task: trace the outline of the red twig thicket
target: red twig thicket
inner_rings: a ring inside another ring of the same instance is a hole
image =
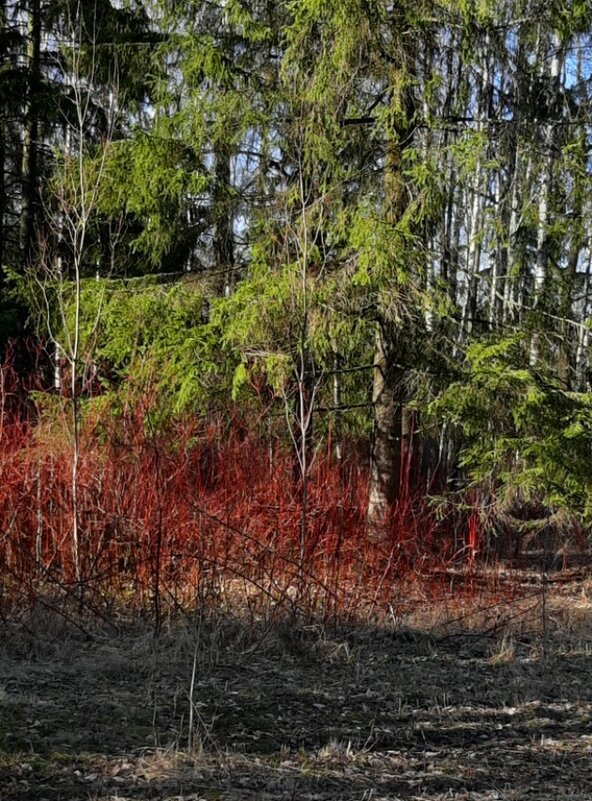
[[[318,619],[369,618],[393,609],[402,580],[430,574],[457,559],[473,565],[479,537],[475,515],[468,522],[455,510],[437,520],[425,499],[407,489],[387,520],[385,537],[367,532],[367,470],[354,453],[336,462],[330,452],[319,454],[308,478],[304,551],[302,547],[302,512],[300,487],[294,482],[293,455],[287,445],[268,441],[239,421],[182,419],[163,431],[152,424],[149,403],[108,415],[88,412],[80,441],[77,504],[79,542],[73,549],[71,461],[72,443],[68,428],[68,399],[42,392],[38,382],[19,380],[8,358],[0,372],[2,405],[0,436],[0,609],[49,591],[69,593],[99,608],[117,603],[135,612],[151,612],[159,618],[165,609],[249,610],[252,615],[289,610]],[[49,418],[38,411],[49,399],[56,404]]]

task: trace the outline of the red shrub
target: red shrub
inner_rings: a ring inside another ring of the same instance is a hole
[[[78,543],[73,543],[72,448],[67,419],[52,429],[36,421],[27,388],[22,392],[8,366],[2,372],[5,391],[11,386],[0,432],[0,569],[5,601],[53,587],[83,595],[93,603],[116,599],[138,610],[151,609],[159,616],[164,605],[240,605],[254,613],[294,607],[304,614],[329,619],[378,616],[393,602],[395,584],[423,577],[459,558],[471,567],[479,554],[479,517],[475,514],[466,521],[454,511],[437,522],[424,497],[407,489],[391,513],[383,540],[368,536],[366,521],[368,482],[367,469],[352,455],[337,463],[330,452],[318,455],[307,482],[307,507],[303,510],[301,487],[294,485],[293,455],[282,443],[265,441],[238,420],[224,427],[214,421],[181,420],[165,433],[154,432],[144,408],[136,408],[97,426],[88,421],[81,438],[77,480]]]

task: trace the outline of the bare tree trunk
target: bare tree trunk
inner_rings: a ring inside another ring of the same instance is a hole
[[[37,204],[38,178],[39,95],[40,81],[40,63],[41,19],[40,0],[30,0],[27,11],[28,19],[26,58],[28,79],[25,99],[21,170],[22,174],[22,188],[20,230],[20,250],[25,265],[31,260],[35,241],[35,211]]]
[[[103,178],[109,145],[112,140],[116,106],[114,90],[109,93],[110,103],[107,116],[108,128],[100,147],[100,156],[95,163],[97,170],[87,171],[87,151],[85,137],[95,122],[96,109],[91,98],[91,91],[94,86],[96,63],[92,58],[88,69],[84,63],[83,43],[88,32],[79,16],[74,15],[67,18],[71,38],[69,44],[71,65],[69,83],[73,119],[68,121],[64,133],[66,156],[64,170],[63,185],[56,183],[54,198],[57,208],[53,229],[57,251],[45,265],[46,279],[54,294],[55,312],[60,318],[55,330],[49,303],[46,299],[48,316],[46,321],[55,350],[54,386],[57,391],[67,385],[70,398],[69,420],[72,445],[70,467],[71,513],[72,517],[71,548],[75,576],[81,595],[83,591],[83,567],[80,468],[82,454],[81,425],[81,385],[84,379],[82,367],[85,347],[82,325],[82,283],[85,266],[90,266],[90,253],[93,219],[97,213],[99,192]],[[97,48],[97,29],[93,28],[93,38],[89,43],[91,48]],[[61,367],[68,367],[69,373],[67,377],[62,374]],[[62,253],[67,253],[67,265],[62,262]],[[99,306],[96,325],[101,311]]]
[[[503,304],[503,324],[511,324],[515,318],[517,289],[521,280],[521,254],[519,253],[518,236],[520,224],[520,214],[521,202],[520,191],[521,169],[521,157],[519,142],[516,140],[514,152],[509,173],[509,182],[511,187],[510,198],[510,205],[506,253],[505,259],[507,264],[505,276]]]
[[[5,218],[7,202],[6,191],[6,174],[5,170],[6,162],[5,131],[5,127],[3,109],[0,108],[0,294],[4,283],[4,274],[3,270],[4,262],[4,257],[6,250],[6,237]]]
[[[371,465],[368,519],[371,528],[380,527],[390,506],[395,500],[400,490],[402,455],[402,410],[404,390],[404,372],[398,363],[397,334],[394,330],[384,331],[382,325],[376,334],[373,392],[374,422],[371,456]]]
[[[372,533],[376,536],[380,536],[387,512],[398,496],[401,486],[401,472],[402,460],[408,445],[408,430],[403,428],[404,407],[406,402],[406,383],[405,350],[411,334],[400,330],[400,324],[381,318],[379,323],[375,341],[373,392],[374,425],[371,453],[370,487],[367,519]],[[393,226],[400,222],[407,208],[408,198],[403,169],[404,148],[409,146],[411,131],[407,128],[394,130],[386,144],[384,186],[386,220]],[[406,93],[405,101],[407,122],[412,119],[412,98]],[[392,82],[396,86],[396,76]]]
[[[571,207],[572,227],[568,259],[565,270],[565,281],[561,291],[560,315],[563,319],[561,325],[558,372],[561,383],[566,390],[570,390],[577,385],[577,349],[576,344],[578,337],[577,327],[570,322],[577,316],[574,301],[574,294],[576,286],[579,262],[586,242],[584,216],[584,203],[587,192],[582,176],[586,175],[588,152],[586,129],[581,128],[578,138],[578,156],[574,170]],[[584,80],[582,47],[580,42],[576,75],[578,84]],[[588,276],[586,276],[585,294],[588,294]],[[580,320],[581,325],[587,323],[583,315]]]
[[[444,130],[444,149],[447,154],[448,166],[447,164],[446,186],[448,187],[446,211],[443,221],[441,250],[442,254],[442,278],[446,283],[448,297],[452,305],[456,307],[457,301],[460,241],[462,222],[458,207],[460,192],[460,185],[457,174],[457,167],[453,154],[449,148],[449,132]],[[460,43],[455,47],[449,47],[447,102],[446,113],[451,114],[455,111],[452,101],[462,80],[462,60],[460,54]],[[457,50],[456,68],[454,64],[454,54]]]
[[[477,310],[478,275],[481,256],[481,211],[482,207],[481,190],[481,159],[479,159],[473,182],[469,232],[468,237],[468,249],[466,265],[467,280],[466,285],[466,292],[461,321],[460,341],[463,342],[472,332]]]
[[[588,249],[586,262],[585,283],[585,290],[582,308],[582,325],[579,326],[579,331],[575,357],[575,375],[576,389],[580,391],[589,391],[592,387],[590,386],[589,365],[590,330],[586,323],[592,314],[591,275],[592,277],[592,248],[588,244]]]
[[[461,210],[459,207],[459,186],[455,185],[451,194],[449,210],[450,214],[450,218],[446,234],[448,245],[448,250],[446,254],[446,273],[445,277],[447,281],[448,295],[452,304],[456,306],[458,299],[458,282],[460,243],[462,224]]]
[[[213,243],[214,261],[214,269],[221,279],[215,283],[221,287],[221,294],[228,297],[232,293],[235,282],[234,218],[232,207],[231,149],[225,142],[217,142],[215,146],[214,220],[214,239]]]
[[[501,289],[504,278],[507,273],[507,263],[505,256],[507,252],[500,241],[500,237],[497,233],[495,240],[495,252],[490,260],[492,265],[491,270],[491,278],[489,307],[489,324],[490,330],[494,330],[498,328],[501,322],[502,316],[502,294]],[[502,203],[502,177],[499,169],[495,177],[495,214],[501,217]]]
[[[544,157],[539,183],[539,193],[537,235],[537,252],[534,273],[533,296],[532,306],[536,308],[541,304],[548,277],[549,251],[549,235],[551,184],[555,154],[554,150],[555,130],[554,118],[557,111],[560,85],[560,79],[563,54],[558,34],[554,31],[551,38],[550,68],[546,79],[549,83],[549,88],[547,93],[548,103],[545,113],[550,119],[544,124],[544,136],[543,147]],[[536,332],[532,335],[530,357],[533,364],[540,358],[540,338]]]
[[[476,319],[482,246],[484,193],[483,188],[483,162],[486,152],[481,152],[478,157],[474,172],[471,190],[472,195],[466,268],[467,278],[466,293],[461,322],[460,340],[461,344],[471,333]],[[482,52],[482,71],[479,83],[477,102],[477,131],[480,135],[487,127],[486,119],[489,109],[489,100],[491,92],[491,84],[488,45],[489,41],[487,36]]]
[[[559,379],[566,390],[571,390],[575,372],[574,333],[574,327],[571,322],[574,316],[574,293],[576,285],[578,265],[585,240],[584,226],[582,222],[584,193],[579,176],[575,176],[575,180],[573,205],[572,209],[573,223],[573,228],[567,262],[564,273],[563,283],[560,289],[560,334],[558,368]],[[584,157],[587,160],[587,154],[584,135],[582,141]]]
[[[3,105],[0,105],[0,294],[3,288],[4,278],[3,266],[6,247],[6,236],[5,219],[7,202],[6,181],[6,111]],[[5,34],[6,22],[6,0],[0,0],[0,35]],[[0,70],[4,65],[3,57],[0,61]]]
[[[332,385],[334,410],[333,417],[333,428],[332,433],[334,446],[333,447],[335,458],[340,462],[342,458],[342,439],[343,435],[342,416],[341,408],[342,404],[341,379],[340,374],[341,361],[336,343],[332,343],[333,351],[333,368]]]

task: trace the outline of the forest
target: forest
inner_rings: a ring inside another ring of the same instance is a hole
[[[590,679],[592,596],[592,0],[0,0],[0,797],[9,801],[461,801],[589,801],[592,704]]]
[[[98,607],[121,598],[160,619],[164,608],[206,607],[212,601],[284,604],[292,595],[303,610],[323,618],[385,614],[395,579],[541,555],[547,567],[585,558],[592,511],[592,411],[590,345],[592,243],[589,237],[591,168],[592,15],[588,0],[414,0],[286,0],[154,1],[4,0],[0,5],[0,191],[2,478],[0,491],[2,600],[45,590],[81,594]]]

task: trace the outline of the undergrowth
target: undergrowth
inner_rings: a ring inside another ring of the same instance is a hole
[[[8,618],[28,603],[62,604],[63,598],[102,616],[122,607],[131,615],[153,616],[159,626],[164,617],[193,610],[239,613],[253,621],[292,617],[329,623],[385,622],[446,596],[459,602],[476,594],[495,604],[499,595],[519,594],[519,587],[501,581],[495,554],[500,550],[487,542],[478,503],[440,505],[436,513],[423,491],[414,491],[409,480],[378,537],[367,525],[368,474],[366,464],[353,445],[337,460],[330,446],[317,452],[307,480],[305,507],[301,481],[295,479],[295,458],[289,447],[238,417],[179,418],[163,427],[156,424],[149,398],[113,411],[103,402],[86,406],[79,444],[75,504],[72,493],[72,439],[69,428],[69,399],[26,384],[5,363],[2,373],[2,424],[0,428],[0,612]],[[73,542],[73,514],[77,515],[77,542]]]

